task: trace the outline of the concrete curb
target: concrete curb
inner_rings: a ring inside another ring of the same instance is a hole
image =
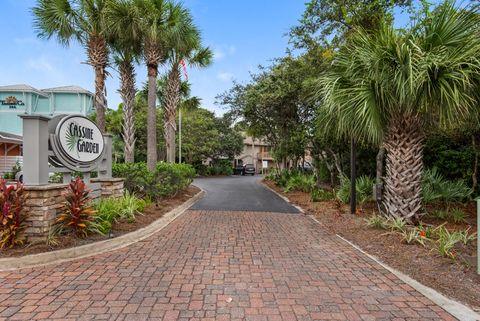
[[[374,256],[367,253],[360,248],[360,247],[337,234],[336,236],[381,266],[396,276],[401,280],[412,287],[419,292],[449,313],[461,321],[480,321],[480,315],[467,306],[460,303],[445,296],[433,289],[422,284],[403,273],[387,265]]]
[[[62,263],[78,259],[92,256],[126,247],[132,244],[147,238],[161,230],[182,214],[197,201],[205,195],[205,191],[202,189],[197,194],[176,208],[165,214],[160,218],[145,227],[118,237],[106,240],[71,248],[49,252],[30,255],[19,257],[12,257],[0,259],[0,271],[8,271]]]

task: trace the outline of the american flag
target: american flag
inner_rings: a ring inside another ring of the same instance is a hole
[[[188,81],[188,76],[186,66],[184,59],[182,59],[181,62],[180,62],[183,68],[184,74],[187,81]]]

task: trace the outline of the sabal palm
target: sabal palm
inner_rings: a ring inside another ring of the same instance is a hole
[[[165,60],[167,49],[167,39],[178,33],[177,29],[177,25],[181,15],[182,9],[180,5],[171,3],[167,0],[135,0],[135,5],[139,10],[141,21],[143,40],[143,54],[148,73],[148,109],[147,132],[147,165],[150,170],[154,170],[157,160],[156,114],[156,87],[158,72],[158,68]]]
[[[408,220],[419,218],[421,210],[421,183],[423,168],[424,126],[450,127],[468,118],[477,103],[475,96],[475,88],[480,70],[480,43],[478,35],[478,14],[456,8],[447,1],[435,11],[432,17],[424,19],[406,33],[394,30],[390,24],[376,32],[370,33],[360,31],[354,35],[348,45],[339,52],[335,59],[331,72],[320,80],[319,85],[324,108],[337,117],[339,134],[384,144],[387,153],[383,208],[388,215],[402,217]]]
[[[135,73],[134,62],[138,62],[141,54],[141,44],[142,40],[141,19],[138,11],[138,7],[134,6],[133,2],[128,0],[111,0],[109,4],[107,12],[107,26],[112,32],[112,36],[109,42],[114,54],[114,61],[119,70],[121,86],[119,91],[123,101],[123,128],[124,154],[125,162],[130,163],[134,163],[135,133],[134,119],[135,97],[136,92],[135,85]]]
[[[106,40],[107,27],[105,29],[105,11],[108,0],[38,0],[36,5],[32,10],[34,17],[34,26],[38,33],[38,37],[49,39],[54,37],[63,45],[68,46],[71,40],[77,40],[84,46],[87,52],[88,59],[87,63],[91,65],[94,69],[95,75],[95,106],[97,114],[97,124],[103,133],[105,130],[105,115],[106,105],[105,88],[106,68],[108,64],[108,48]]]
[[[167,162],[175,162],[176,111],[179,105],[181,90],[181,61],[193,67],[205,67],[210,64],[213,56],[210,49],[202,47],[200,31],[193,23],[191,15],[187,9],[183,9],[180,22],[178,26],[178,34],[174,34],[169,40],[169,45],[168,58],[170,69],[168,75],[165,97],[164,128],[164,133],[166,144],[167,158]]]

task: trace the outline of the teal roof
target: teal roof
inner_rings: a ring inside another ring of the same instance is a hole
[[[71,86],[65,86],[50,88],[40,90],[43,92],[50,93],[78,93],[87,94],[93,97],[93,93],[79,86],[73,85],[69,85]]]
[[[18,85],[14,85],[0,86],[0,92],[32,92],[40,96],[47,97],[48,97],[45,93],[29,85],[23,84],[16,84]]]

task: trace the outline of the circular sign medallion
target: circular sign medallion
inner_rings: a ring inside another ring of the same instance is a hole
[[[82,116],[68,116],[61,120],[56,127],[56,136],[59,144],[58,145],[63,156],[67,158],[72,162],[80,165],[85,164],[90,164],[96,161],[103,155],[104,145],[104,141],[103,136],[99,128],[90,120]]]

